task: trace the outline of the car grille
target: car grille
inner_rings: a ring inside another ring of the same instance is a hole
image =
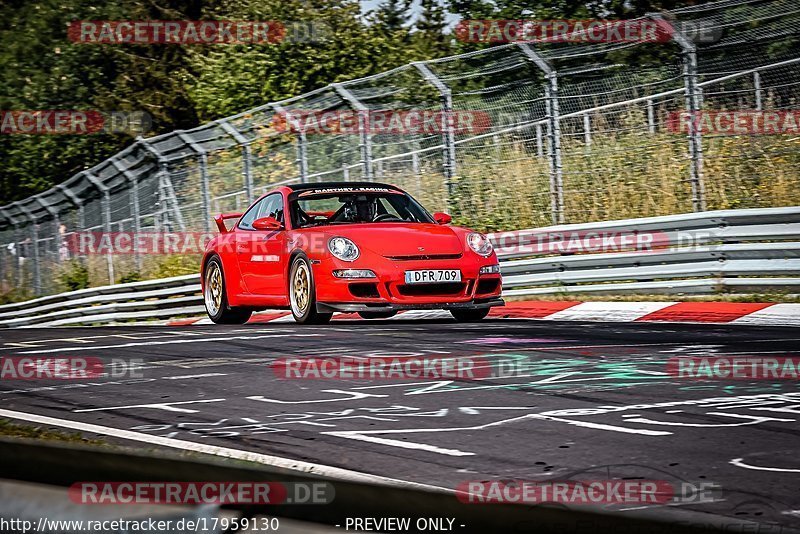
[[[437,284],[401,285],[397,285],[397,291],[404,296],[454,296],[464,294],[465,286],[463,283],[435,283]]]
[[[460,252],[455,254],[435,254],[413,255],[385,256],[388,259],[394,261],[406,261],[429,260],[452,260],[459,259],[463,256]]]

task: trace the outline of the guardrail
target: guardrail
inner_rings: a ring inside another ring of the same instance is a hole
[[[200,281],[199,274],[105,286],[62,293],[22,302],[0,306],[0,327],[14,327],[34,325],[47,326],[58,326],[153,318],[167,318],[180,315],[200,314],[205,312],[200,292]]]
[[[641,293],[686,294],[788,292],[800,290],[800,207],[729,210],[583,224],[573,224],[490,234],[500,259],[505,296],[592,293],[596,294]],[[204,313],[198,274],[86,289],[0,306],[0,326],[56,326],[178,316]]]
[[[789,292],[800,287],[800,207],[728,210],[584,224],[563,225],[489,235],[496,247],[503,275],[504,296],[589,293],[600,294],[632,293],[695,294],[720,293]]]
[[[342,529],[349,518],[408,518],[412,525],[425,518],[452,518],[456,523],[452,530],[466,534],[488,534],[509,532],[547,534],[617,534],[621,532],[642,532],[666,534],[700,534],[712,532],[758,532],[767,524],[740,518],[690,510],[685,507],[654,506],[623,512],[612,512],[600,506],[529,505],[487,502],[478,504],[461,502],[454,489],[404,482],[378,481],[368,474],[355,478],[324,476],[305,471],[258,463],[258,454],[253,452],[253,461],[235,461],[228,458],[196,454],[188,457],[164,450],[151,451],[6,438],[0,440],[0,469],[6,479],[46,484],[66,501],[66,488],[78,481],[109,482],[123,481],[140,482],[223,482],[326,483],[332,486],[333,500],[329,504],[231,505],[225,507],[228,514],[244,517],[282,517],[280,532],[325,532]],[[37,510],[39,516],[54,518],[65,515],[65,509],[50,502],[51,509]],[[305,528],[294,529],[283,523],[284,518],[302,520]],[[97,507],[85,506],[81,517],[89,517]],[[15,517],[20,511],[11,509],[5,516]],[[782,526],[781,533],[798,532]],[[422,532],[426,530],[412,527],[409,531]],[[215,453],[224,457],[224,448]],[[5,508],[0,502],[0,518]],[[139,504],[138,516],[144,515]]]

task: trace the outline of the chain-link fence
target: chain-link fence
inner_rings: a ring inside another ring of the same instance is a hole
[[[81,231],[126,232],[211,231],[214,213],[241,210],[262,193],[279,184],[321,181],[381,181],[399,184],[432,210],[450,211],[456,222],[483,230],[530,228],[554,223],[595,221],[717,209],[796,205],[800,203],[800,135],[706,133],[690,120],[685,132],[676,126],[676,115],[741,110],[789,112],[798,109],[800,74],[800,10],[794,0],[723,0],[641,18],[671,30],[669,42],[546,42],[508,43],[457,56],[412,64],[370,77],[337,84],[195,128],[139,140],[131,147],[40,195],[0,207],[0,280],[5,288],[29,288],[31,293],[44,294],[59,290],[63,271],[76,260],[65,242],[68,235]],[[385,111],[442,113],[445,117],[473,113],[485,118],[483,129],[458,129],[450,119],[439,131],[375,132],[364,117]],[[79,258],[92,286],[116,282],[131,275],[156,277],[165,258],[111,255]],[[314,132],[291,119],[304,114],[349,111],[359,119],[355,131]],[[277,116],[290,126],[277,128]]]

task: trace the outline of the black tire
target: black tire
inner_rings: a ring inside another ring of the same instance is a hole
[[[387,311],[385,312],[357,312],[359,316],[360,316],[364,319],[387,319],[393,317],[398,313],[395,311]]]
[[[289,283],[288,290],[290,298],[290,307],[295,321],[300,324],[326,324],[331,320],[333,313],[321,313],[316,310],[316,294],[312,268],[308,258],[303,254],[299,254],[292,262],[289,273]]]
[[[450,311],[455,320],[459,322],[476,322],[482,320],[488,315],[490,308],[457,309],[451,309]]]
[[[207,314],[212,321],[217,324],[245,324],[252,315],[252,309],[228,306],[225,278],[221,261],[218,256],[213,256],[208,262],[204,271],[203,297]],[[216,280],[216,273],[220,275]]]

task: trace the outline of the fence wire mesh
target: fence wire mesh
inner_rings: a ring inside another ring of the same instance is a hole
[[[0,283],[3,289],[23,288],[36,295],[64,290],[65,274],[80,264],[92,286],[163,274],[167,262],[195,270],[198,257],[77,256],[65,246],[66,237],[75,232],[136,232],[211,231],[213,213],[242,211],[257,197],[278,184],[326,181],[384,181],[406,189],[431,210],[448,210],[456,223],[491,231],[718,209],[796,205],[800,203],[800,135],[708,134],[693,128],[675,132],[674,114],[739,110],[796,112],[800,93],[800,10],[794,0],[725,0],[665,12],[642,19],[670,24],[675,31],[669,42],[566,43],[546,42],[508,43],[457,56],[412,64],[366,78],[336,84],[188,130],[138,140],[134,145],[39,195],[0,207]],[[448,121],[440,131],[375,132],[365,117],[412,112],[480,117],[481,127],[460,129]],[[310,132],[285,117],[351,112],[359,121],[355,131]]]

